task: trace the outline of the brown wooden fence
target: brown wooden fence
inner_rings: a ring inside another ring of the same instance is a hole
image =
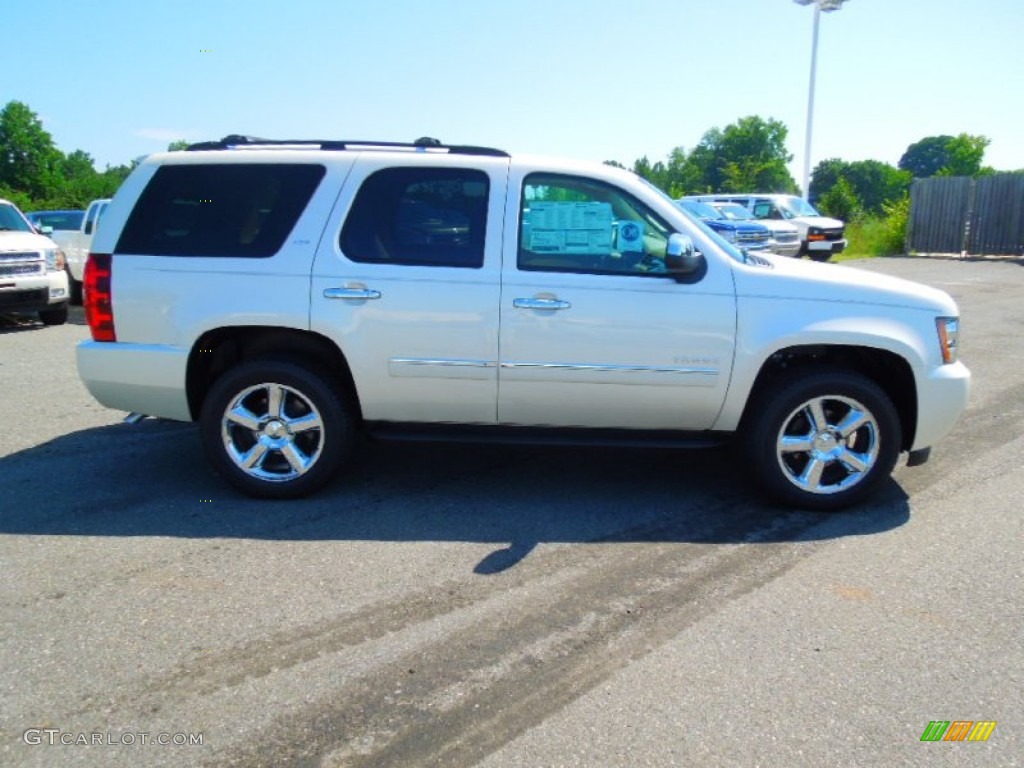
[[[966,177],[936,177],[914,180],[911,187],[911,206],[907,237],[907,251],[922,253],[965,253],[973,255],[1024,255],[1024,174],[998,174],[977,179]]]

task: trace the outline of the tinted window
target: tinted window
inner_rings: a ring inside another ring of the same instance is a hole
[[[641,275],[667,273],[664,258],[670,227],[639,200],[619,189],[604,183],[589,179],[533,173],[525,180],[521,210],[518,268],[525,270]]]
[[[166,165],[157,170],[136,204],[118,241],[115,252],[150,255],[248,257],[269,257],[280,249],[325,173],[324,166],[303,164],[210,164],[206,165]]]
[[[486,173],[476,170],[429,168],[393,168],[379,171],[368,177],[359,189],[340,235],[339,246],[345,256],[355,262],[479,268],[483,265],[489,183]]]

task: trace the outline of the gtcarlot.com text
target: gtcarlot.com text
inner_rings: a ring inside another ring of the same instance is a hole
[[[171,746],[203,746],[204,733],[130,732],[121,733],[103,732],[73,732],[50,728],[31,728],[24,731],[22,737],[24,743],[29,745],[70,746],[125,746],[148,745]]]

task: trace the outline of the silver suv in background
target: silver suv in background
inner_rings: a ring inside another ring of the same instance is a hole
[[[806,255],[817,261],[828,261],[833,254],[841,253],[848,244],[844,236],[845,225],[842,221],[823,216],[807,201],[799,197],[783,194],[743,193],[725,193],[699,196],[704,202],[736,202],[747,208],[757,220],[788,221],[799,228],[801,244],[799,255]]]
[[[799,256],[801,249],[801,241],[799,229],[794,225],[784,221],[773,219],[758,219],[745,207],[739,203],[716,201],[711,201],[707,203],[719,211],[722,215],[731,220],[756,222],[768,228],[771,233],[771,237],[768,241],[767,250],[778,255],[790,257]]]

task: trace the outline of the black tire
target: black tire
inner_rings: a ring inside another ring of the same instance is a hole
[[[320,489],[336,475],[352,453],[355,435],[354,411],[325,372],[292,361],[261,359],[241,363],[218,378],[205,399],[200,418],[200,430],[205,450],[217,473],[239,490],[254,497],[278,499],[302,497]],[[228,419],[231,408],[240,416]]]
[[[51,326],[62,325],[67,322],[69,312],[66,303],[58,308],[49,310],[39,311],[39,318],[44,325]]]
[[[811,260],[819,262],[829,262],[832,256],[832,251],[808,251],[808,254]]]
[[[67,273],[69,285],[69,299],[71,305],[80,306],[83,304],[83,283],[74,279],[69,270]]]
[[[755,398],[736,437],[758,483],[774,498],[784,504],[806,509],[825,511],[837,510],[860,502],[891,474],[901,450],[901,425],[896,410],[887,394],[870,379],[850,370],[816,367],[792,372],[767,384]]]

